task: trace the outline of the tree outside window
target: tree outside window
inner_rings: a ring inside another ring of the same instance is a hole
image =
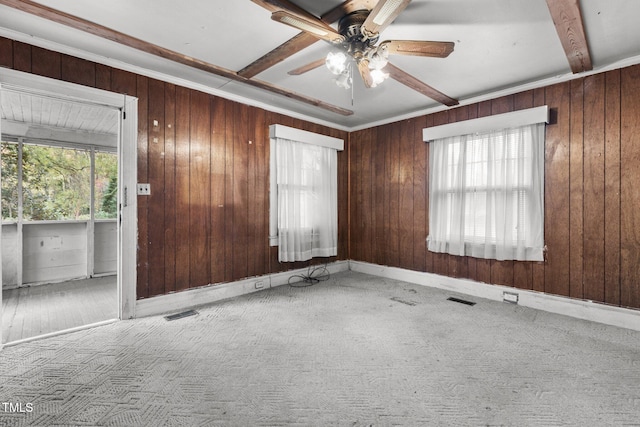
[[[18,215],[18,144],[2,143],[0,156],[2,160],[1,169],[1,175],[2,185],[1,189],[2,199],[2,221],[17,221]]]
[[[117,196],[118,182],[117,157],[115,153],[96,152],[95,157],[95,203],[94,210],[96,219],[112,219],[117,217]]]
[[[90,206],[91,196],[91,161],[92,151],[87,149],[73,149],[49,146],[23,144],[22,149],[22,194],[23,220],[28,221],[55,220],[88,220],[91,216]],[[117,156],[113,153],[95,152],[95,165],[94,216],[98,219],[115,218],[117,211]],[[18,220],[18,162],[19,144],[2,143],[2,216],[4,221]]]

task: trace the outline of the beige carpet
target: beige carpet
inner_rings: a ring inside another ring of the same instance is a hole
[[[124,321],[81,332],[6,348],[0,354],[0,426],[327,426],[488,426],[608,426],[640,425],[640,333],[587,322],[503,303],[488,301],[347,271],[333,276],[330,280],[305,288],[278,287],[198,309],[199,315],[168,322],[162,317]],[[2,403],[23,404],[24,413],[4,411]],[[452,296],[477,302],[474,307],[446,300]]]

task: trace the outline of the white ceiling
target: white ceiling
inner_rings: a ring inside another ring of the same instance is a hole
[[[413,0],[407,8],[381,35],[381,40],[395,39],[455,41],[455,50],[447,59],[395,56],[391,60],[398,67],[463,104],[572,78],[570,68],[545,0]],[[390,78],[376,88],[366,89],[356,74],[353,92],[339,88],[332,80],[333,76],[324,66],[299,76],[288,76],[288,71],[325,56],[332,46],[320,41],[259,74],[255,78],[355,112],[350,116],[344,116],[245,84],[172,62],[0,4],[0,34],[5,36],[177,83],[241,101],[346,129],[355,129],[447,108]],[[297,34],[296,30],[270,19],[270,12],[248,0],[136,0],[86,1],[68,0],[40,0],[38,3],[110,28],[152,44],[234,71],[238,71]],[[581,0],[580,5],[591,56],[595,72],[640,62],[640,0]],[[341,0],[292,0],[298,5],[318,16],[340,4]]]
[[[119,117],[119,110],[101,105],[64,100],[50,96],[32,93],[3,87],[0,93],[0,118],[2,122],[2,134],[3,140],[15,140],[19,138],[26,142],[34,143],[45,142],[55,144],[80,145],[91,145],[104,147],[117,148]]]

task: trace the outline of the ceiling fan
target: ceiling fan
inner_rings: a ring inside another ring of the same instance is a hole
[[[329,70],[337,76],[336,84],[349,89],[351,82],[351,63],[355,64],[366,88],[374,87],[390,77],[435,100],[449,106],[457,105],[458,101],[438,91],[391,64],[388,59],[390,55],[408,55],[425,57],[446,58],[454,49],[454,42],[407,40],[388,40],[378,43],[382,31],[407,7],[411,0],[378,0],[372,8],[373,0],[348,0],[341,5],[319,18],[287,0],[251,0],[255,3],[272,12],[271,19],[302,31],[302,35],[327,41],[336,47],[336,51],[328,53],[327,57],[290,71],[290,75],[299,75],[325,64]],[[294,43],[290,46],[299,50],[312,43]],[[329,23],[338,20],[338,29],[333,28]],[[286,57],[296,52],[292,50]],[[282,52],[278,52],[279,57],[283,56]]]

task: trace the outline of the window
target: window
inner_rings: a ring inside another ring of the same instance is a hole
[[[17,221],[19,217],[19,206],[23,206],[21,220],[27,221],[58,220],[90,220],[91,191],[92,181],[94,185],[94,214],[97,219],[116,218],[117,183],[117,157],[115,153],[107,152],[98,152],[93,149],[76,149],[53,146],[6,142],[2,142],[2,213],[3,221]],[[91,179],[92,157],[94,164],[94,180]]]
[[[339,141],[342,149],[342,141],[320,135],[276,125],[271,127],[271,185],[270,240],[272,245],[278,245],[279,262],[304,261],[318,256],[325,257],[337,255],[337,151],[331,145]],[[331,146],[320,145],[313,142],[319,138],[320,144],[327,143]]]
[[[2,142],[1,163],[0,169],[1,173],[2,197],[2,221],[17,222],[18,214],[18,204],[19,206],[18,195],[19,190],[18,181],[18,144]]]
[[[430,143],[430,195],[428,247],[430,251],[502,260],[543,260],[544,123],[535,123],[507,129],[440,138]]]
[[[95,152],[95,177],[94,210],[96,219],[113,219],[117,218],[118,163],[116,154],[108,152]]]
[[[90,153],[86,150],[78,150],[59,147],[32,145],[24,144],[23,149],[22,187],[23,205],[23,218],[28,221],[43,220],[75,220],[88,219],[90,215]]]

